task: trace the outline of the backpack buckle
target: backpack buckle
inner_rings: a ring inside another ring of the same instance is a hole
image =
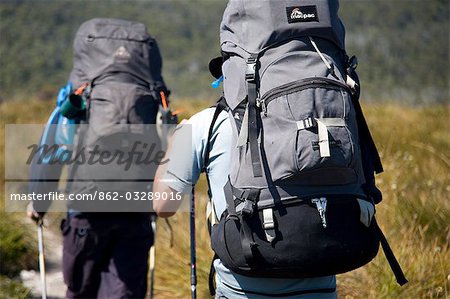
[[[317,125],[317,121],[313,118],[311,117],[309,117],[307,118],[296,122],[297,126],[297,129],[300,130],[308,129]]]
[[[275,226],[275,222],[272,208],[267,208],[263,210],[263,221],[262,225],[266,236],[267,241],[271,243],[275,240],[276,236]]]
[[[244,215],[251,216],[253,213],[255,209],[256,202],[258,198],[260,190],[256,189],[248,189],[250,190],[245,190],[242,195],[242,200],[244,201],[244,205],[242,209],[242,214]]]
[[[245,77],[247,81],[254,81],[256,77],[256,72],[257,56],[255,55],[251,55],[247,60],[247,67]]]
[[[242,209],[242,214],[247,216],[251,216],[252,215],[254,211],[255,203],[248,199],[247,198],[244,202],[244,205]]]
[[[248,189],[244,190],[238,189],[235,188],[233,192],[234,197],[239,201],[244,203],[241,211],[242,215],[251,216],[254,212],[256,204],[257,201],[260,193],[260,190],[256,189]]]
[[[254,63],[247,63],[247,71],[246,69],[245,79],[248,81],[254,81],[256,76],[255,74],[256,72],[255,70],[256,66],[256,62]]]

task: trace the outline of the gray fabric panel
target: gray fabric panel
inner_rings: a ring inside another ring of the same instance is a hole
[[[73,47],[74,59],[73,69],[70,76],[70,80],[76,88],[86,82],[89,82],[101,75],[109,73],[120,72],[127,73],[136,79],[137,83],[141,81],[148,84],[154,83],[157,86],[164,86],[161,70],[162,65],[161,56],[156,42],[147,32],[144,24],[129,21],[113,19],[92,19],[82,24],[76,34]]]
[[[124,151],[130,150],[127,146],[138,140],[137,147],[146,144],[151,145],[155,144],[157,151],[160,145],[155,126],[145,126],[145,124],[155,123],[158,106],[148,89],[135,84],[116,82],[109,82],[93,87],[89,101],[89,124],[82,127],[87,130],[83,136],[83,140],[80,141],[86,152],[101,151],[105,149],[112,154],[117,150]],[[105,188],[102,190],[134,190],[138,191],[145,183],[139,184],[135,182],[114,182],[118,179],[127,180],[151,178],[156,169],[156,165],[137,163],[131,163],[130,168],[126,170],[117,162],[105,163],[107,164],[85,163],[80,165],[74,174],[75,179],[111,180],[111,181],[92,185],[93,188]],[[81,192],[88,187],[84,182],[73,183],[70,191],[75,193]]]
[[[97,86],[92,90],[90,102],[91,102],[88,134],[86,134],[86,144],[90,145],[95,143],[99,137],[106,136],[122,132],[126,133],[133,129],[133,124],[137,124],[137,129],[142,128],[142,124],[156,123],[154,121],[157,112],[155,102],[149,90],[136,85],[125,83],[115,82],[113,83]],[[122,128],[119,124],[124,124]]]
[[[314,36],[327,39],[336,44],[339,48],[344,49],[345,30],[338,16],[339,2],[334,0],[230,0],[224,14],[221,26],[220,36],[221,44],[229,43],[234,44],[251,53],[259,53],[262,49],[274,44],[282,41],[299,37]],[[300,7],[313,6],[317,9],[317,21],[308,22],[288,23],[287,7]]]
[[[227,103],[231,109],[235,109],[247,96],[247,88],[245,78],[246,63],[244,59],[238,56],[232,56],[224,62],[222,67],[223,77],[223,84],[224,92]]]
[[[285,83],[296,81],[303,78],[312,77],[327,77],[333,79],[337,79],[332,77],[325,65],[318,54],[312,46],[308,38],[292,41],[285,45],[267,51],[261,58],[260,76],[261,84],[260,94],[262,96],[275,87]],[[344,67],[344,61],[343,52],[327,41],[322,39],[316,39],[316,43],[327,60],[333,63],[339,80],[343,81]]]
[[[326,77],[331,79],[335,79],[330,73],[316,51],[315,51],[308,38],[302,38],[299,40],[293,40],[285,44],[267,51],[260,59],[260,65],[258,69],[258,75],[260,79],[260,96],[262,97],[269,91],[283,84],[296,81],[308,77]],[[227,102],[232,110],[247,96],[247,87],[245,81],[246,64],[245,59],[249,56],[246,56],[245,52],[239,51],[239,54],[232,56],[224,62],[222,69],[224,77],[224,91]],[[316,43],[327,60],[333,63],[337,77],[340,81],[344,81],[343,77],[345,73],[344,66],[344,54],[330,42],[322,39],[316,39]]]

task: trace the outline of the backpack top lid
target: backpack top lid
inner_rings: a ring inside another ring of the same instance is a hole
[[[95,18],[83,23],[78,30],[74,39],[73,52],[74,59],[72,72],[70,76],[70,80],[75,88],[87,82],[119,73],[126,74],[138,83],[147,84],[156,89],[165,89],[165,85],[161,75],[162,59],[156,42],[148,33],[145,25],[141,23],[117,19]]]
[[[339,2],[337,0],[230,0],[224,14],[221,26],[220,40],[222,48],[225,52],[235,52],[235,45],[249,53],[258,53],[262,50],[275,44],[298,37],[312,36],[326,39],[332,42],[341,49],[344,49],[345,30],[338,16]]]

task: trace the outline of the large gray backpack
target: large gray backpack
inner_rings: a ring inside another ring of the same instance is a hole
[[[357,59],[346,56],[344,41],[345,30],[338,16],[338,1],[327,0],[311,1],[256,1],[234,0],[228,3],[221,25],[222,72],[224,85],[224,97],[218,102],[215,117],[223,110],[228,110],[234,138],[231,148],[231,167],[229,180],[224,189],[228,208],[212,228],[212,248],[225,266],[239,274],[256,277],[293,278],[315,277],[346,272],[365,265],[375,257],[381,242],[400,284],[407,282],[374,218],[375,206],[382,198],[374,183],[374,171],[382,172],[380,160],[358,102],[359,84],[355,71]]]
[[[92,19],[82,24],[76,34],[74,42],[74,65],[69,80],[86,105],[86,109],[74,117],[80,125],[75,138],[76,153],[94,153],[92,160],[99,160],[102,150],[112,153],[127,155],[133,151],[140,153],[155,152],[160,148],[156,127],[148,124],[155,124],[162,99],[164,102],[169,94],[161,74],[162,60],[156,41],[148,33],[144,24],[130,21],[114,19]],[[138,159],[135,152],[132,162],[121,163],[116,161],[109,163],[72,163],[69,170],[70,176],[69,193],[93,193],[100,191],[123,200],[131,192],[146,192],[150,190],[151,181],[157,165],[133,161]],[[105,205],[89,206],[82,203],[77,207],[72,207],[79,210],[92,209],[104,210]],[[129,208],[136,212],[136,207],[124,204],[117,211],[126,211],[121,208]],[[150,209],[151,205],[146,202],[142,211]],[[152,145],[158,148],[149,149]]]

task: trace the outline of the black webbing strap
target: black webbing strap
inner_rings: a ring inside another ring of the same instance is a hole
[[[380,173],[383,172],[383,168],[379,154],[368,126],[363,113],[359,100],[356,98],[352,97],[353,107],[354,105],[355,110],[358,129],[360,135],[360,139],[367,142],[368,150],[370,151],[370,155],[372,159],[373,166],[376,173]]]
[[[241,245],[244,257],[248,265],[251,266],[253,265],[253,250],[256,246],[257,244],[255,243],[252,231],[248,224],[248,216],[243,214],[239,216],[240,225],[241,225],[240,229],[240,233]]]
[[[256,245],[254,240],[253,233],[248,223],[248,218],[252,216],[254,212],[260,192],[260,189],[249,189],[243,190],[233,187],[229,179],[224,187],[225,199],[226,197],[228,217],[235,217],[239,219],[240,225],[240,235],[241,245],[245,259],[249,265],[252,264],[253,256],[253,249]],[[244,206],[242,210],[239,215],[237,215],[234,197],[237,195],[242,195],[239,201],[244,203]]]
[[[248,135],[250,147],[250,151],[253,173],[254,177],[262,177],[262,170],[260,158],[259,154],[258,137],[257,110],[256,102],[257,96],[256,71],[257,59],[257,55],[252,54],[247,61],[247,66],[246,79],[248,91]]]
[[[255,211],[256,206],[260,192],[260,189],[246,189],[243,194],[243,198],[242,199],[244,203],[241,213],[239,217],[241,227],[240,228],[240,233],[241,245],[243,252],[244,257],[248,265],[253,265],[253,250],[257,245],[254,239],[252,230],[249,225],[248,221]]]
[[[383,249],[383,251],[388,262],[396,278],[398,284],[401,286],[407,283],[408,281],[405,276],[390,246],[381,229],[378,225],[375,219],[374,218],[374,223],[377,233],[378,233],[380,242]]]
[[[214,255],[211,261],[210,270],[208,278],[208,284],[209,292],[212,297],[214,297],[216,292],[215,291],[215,274],[216,272],[214,266],[214,261],[219,258],[217,254],[214,254]]]
[[[224,97],[222,96],[217,102],[215,111],[208,131],[208,134],[204,158],[202,172],[206,172],[206,168],[209,162],[211,146],[211,141],[212,135],[214,128],[214,126],[221,112],[225,110],[227,106],[226,102]]]

